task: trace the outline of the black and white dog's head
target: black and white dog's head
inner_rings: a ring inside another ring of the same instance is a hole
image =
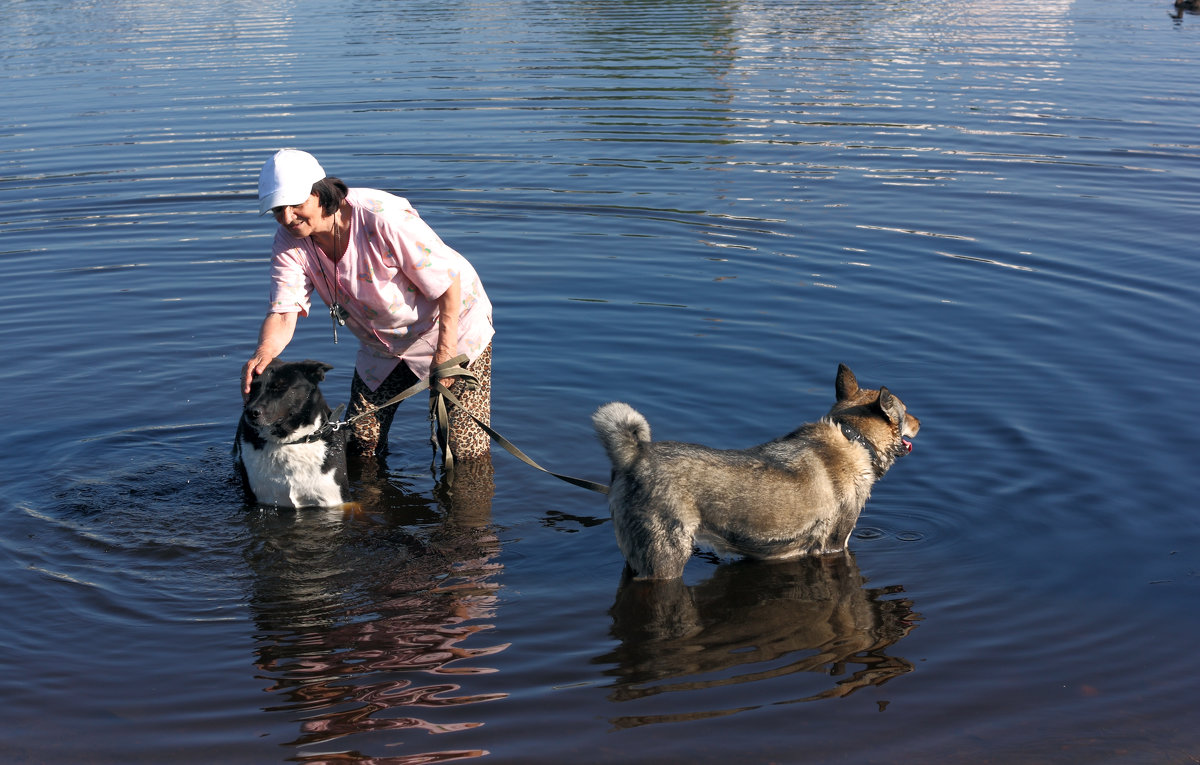
[[[346,456],[346,428],[328,427],[332,413],[318,386],[332,366],[318,361],[284,362],[274,359],[262,373],[253,379],[238,427],[233,450],[250,502],[287,508],[339,506],[349,501]]]
[[[276,359],[271,361],[264,371],[252,380],[249,395],[243,408],[243,422],[247,428],[262,439],[287,442],[308,436],[329,419],[331,411],[318,386],[332,366],[318,361],[283,362]]]

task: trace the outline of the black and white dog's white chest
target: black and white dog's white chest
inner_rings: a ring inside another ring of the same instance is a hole
[[[251,439],[243,438],[239,445],[239,453],[250,489],[257,503],[292,508],[316,506],[326,507],[338,505],[348,501],[345,478],[343,444],[320,439],[311,442],[287,443],[264,439],[260,445],[255,445]]]
[[[282,362],[275,360],[253,381],[236,434],[234,451],[248,491],[256,503],[291,508],[336,506],[349,501],[345,448],[345,431],[324,429],[332,414],[317,385],[330,366],[316,361]]]

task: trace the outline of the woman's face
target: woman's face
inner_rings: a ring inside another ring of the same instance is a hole
[[[301,238],[310,236],[326,219],[316,194],[310,194],[307,200],[298,205],[276,207],[272,209],[272,213],[277,221],[286,228],[294,236]]]

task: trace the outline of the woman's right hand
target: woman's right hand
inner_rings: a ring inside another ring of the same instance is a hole
[[[296,312],[269,313],[264,319],[260,329],[258,345],[254,354],[244,365],[242,371],[242,396],[244,401],[248,398],[253,378],[264,371],[266,366],[284,350],[293,336],[298,316]]]
[[[243,367],[242,374],[242,395],[243,401],[247,400],[249,396],[251,383],[254,377],[259,376],[273,358],[265,355],[259,351],[251,359],[247,361]]]

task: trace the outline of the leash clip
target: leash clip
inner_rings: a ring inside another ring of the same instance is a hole
[[[329,421],[327,424],[331,432],[337,432],[344,427],[350,424],[348,421],[341,419],[342,415],[346,408],[346,404],[340,404],[331,412]]]

